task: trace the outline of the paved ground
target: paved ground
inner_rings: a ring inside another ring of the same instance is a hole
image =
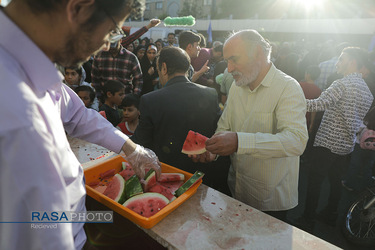
[[[347,241],[344,237],[341,231],[341,223],[335,227],[332,227],[326,224],[321,222],[317,222],[314,229],[312,233],[316,236],[329,242],[339,247],[344,249],[355,250],[366,250],[375,249],[375,246],[371,248],[367,248],[354,245]],[[302,214],[304,207],[304,202],[306,198],[307,178],[307,166],[301,164],[300,170],[299,193],[299,198],[300,204],[288,214],[288,220],[292,222]],[[319,212],[327,203],[329,187],[327,179],[323,184],[318,210]],[[340,202],[339,210],[339,214],[344,214],[344,205]]]

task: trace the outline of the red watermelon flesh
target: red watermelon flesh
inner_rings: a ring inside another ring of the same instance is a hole
[[[160,183],[160,184],[168,189],[169,189],[169,190],[173,195],[177,189],[183,185],[184,181],[174,181],[172,182],[168,182]]]
[[[116,174],[108,185],[106,189],[103,194],[117,202],[121,203],[121,204],[126,200],[125,189],[125,181],[123,177],[121,175],[117,174]]]
[[[144,192],[148,192],[150,188],[156,184],[157,183],[156,178],[156,172],[152,169],[146,174],[143,184],[143,188]]]
[[[145,217],[151,217],[163,208],[169,203],[169,200],[164,196],[158,193],[145,193],[138,195],[134,196],[126,201],[123,205],[124,206],[141,215]]]
[[[182,152],[183,153],[191,155],[200,154],[206,152],[205,145],[205,143],[208,138],[198,133],[191,130],[188,133],[188,134],[183,145]]]
[[[185,180],[185,176],[183,174],[179,173],[161,173],[160,177],[158,178],[158,182],[166,182],[177,181],[181,181]]]
[[[160,184],[156,184],[150,188],[149,191],[149,192],[158,193],[164,195],[167,199],[168,197],[169,201],[173,201],[176,197],[171,193],[169,189],[164,186]]]
[[[103,178],[108,178],[114,176],[116,171],[114,170],[116,169],[111,169],[104,172],[105,173],[100,173],[100,178],[105,179]]]
[[[125,165],[125,168],[123,163],[123,170],[120,172],[119,173],[125,180],[126,181],[131,177],[134,175],[135,175],[135,173],[133,169],[129,164]]]
[[[104,194],[105,190],[106,190],[107,186],[98,186],[94,188],[94,189],[100,193]]]

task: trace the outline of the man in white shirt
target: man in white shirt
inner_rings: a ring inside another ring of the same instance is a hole
[[[199,161],[211,161],[216,155],[230,155],[232,162],[229,172],[228,182],[232,195],[237,199],[275,217],[285,221],[287,211],[298,205],[298,188],[299,156],[303,153],[308,138],[305,115],[306,111],[304,94],[298,82],[277,69],[270,61],[271,46],[256,30],[245,30],[234,34],[224,43],[224,59],[228,61],[228,72],[232,74],[235,81],[230,90],[226,106],[218,123],[217,133],[206,142],[206,149],[210,152],[199,156]]]
[[[97,112],[90,109],[86,109],[79,97],[69,87],[62,83],[63,77],[55,68],[54,62],[65,67],[78,66],[98,50],[108,50],[110,43],[123,37],[119,27],[129,14],[141,2],[126,0],[99,0],[93,1],[79,0],[53,1],[31,0],[13,0],[4,8],[0,8],[0,106],[0,169],[0,249],[57,249],[82,249],[86,239],[82,223],[59,223],[55,226],[33,228],[30,223],[32,212],[85,212],[85,191],[83,169],[73,153],[67,140],[66,134],[98,144],[118,153],[123,150],[127,158],[134,166],[140,175],[144,174],[143,165],[147,162],[160,171],[156,156],[152,153],[135,144],[126,136],[116,129]]]

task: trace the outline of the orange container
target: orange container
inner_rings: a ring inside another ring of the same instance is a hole
[[[86,190],[88,195],[99,202],[121,215],[142,227],[147,229],[151,228],[159,222],[194,194],[199,186],[203,182],[200,180],[183,194],[170,203],[154,215],[148,218],[142,216],[125,207],[104,195],[87,185],[86,186]],[[85,175],[86,183],[90,183],[92,182],[99,181],[100,174],[112,169],[115,169],[115,173],[121,172],[122,168],[122,162],[125,162],[124,158],[120,156],[117,156],[110,159],[92,167],[85,169],[84,173]],[[183,171],[179,169],[166,164],[162,163],[162,173],[182,173],[185,177],[185,181],[189,179],[193,174]]]

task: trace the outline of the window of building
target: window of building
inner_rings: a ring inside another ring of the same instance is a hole
[[[157,2],[156,5],[156,9],[162,9],[163,7],[163,3],[161,2]]]
[[[150,10],[150,3],[146,3],[146,8],[144,9],[149,10]]]
[[[212,5],[212,0],[204,0],[204,5]]]

